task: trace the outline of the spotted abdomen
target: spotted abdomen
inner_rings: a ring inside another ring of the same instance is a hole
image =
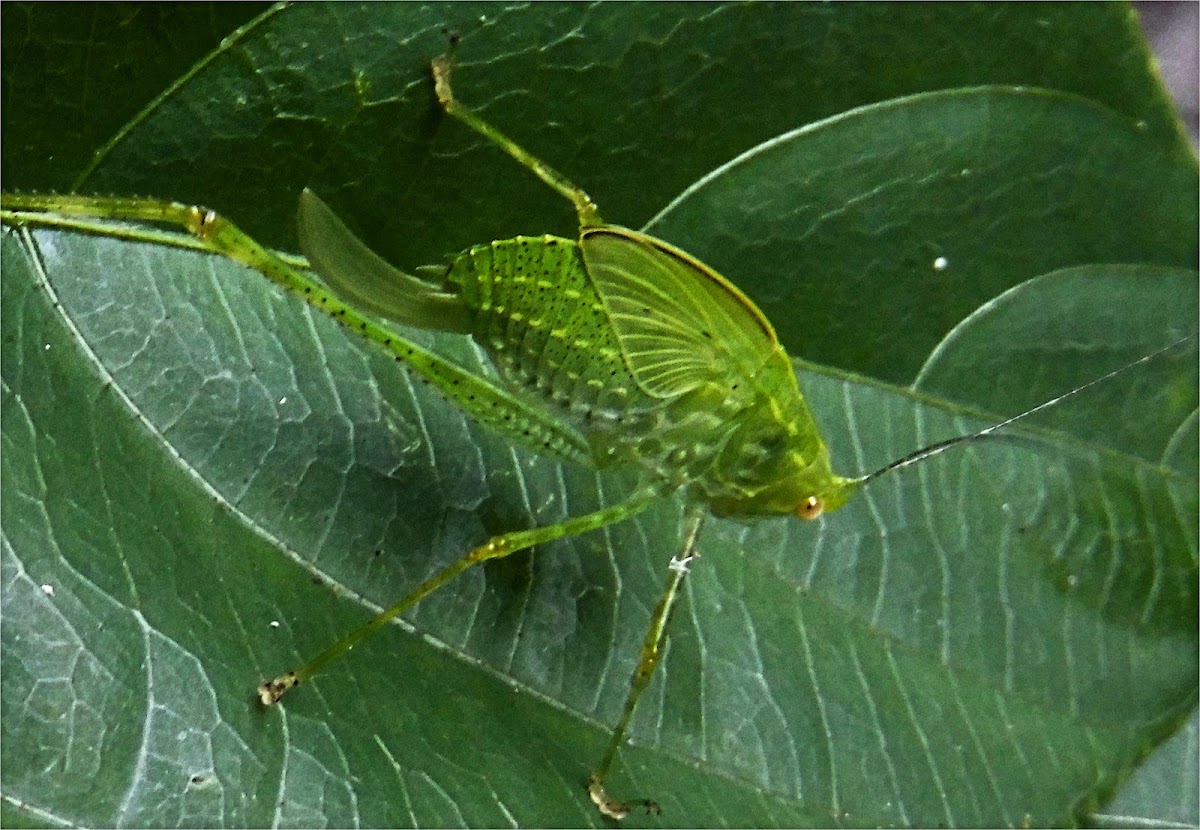
[[[588,279],[577,242],[553,236],[512,238],[474,247],[458,256],[452,265],[447,279],[459,288],[461,300],[474,314],[473,336],[488,351],[498,368],[511,382],[547,400],[585,428],[610,422],[653,404],[640,390],[627,366],[598,294]]]

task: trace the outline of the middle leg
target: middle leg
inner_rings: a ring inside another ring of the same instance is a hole
[[[646,688],[661,658],[667,626],[690,562],[699,556],[696,550],[697,540],[706,515],[701,508],[692,508],[686,516],[682,543],[679,552],[670,560],[668,582],[657,604],[644,640],[640,659],[631,679],[631,688],[626,700],[621,718],[614,730],[608,747],[600,763],[589,779],[587,786],[590,798],[604,817],[619,821],[624,818],[636,807],[643,807],[647,812],[657,814],[660,808],[652,799],[639,799],[629,802],[619,801],[609,796],[603,784],[621,746],[639,699]]]
[[[453,94],[450,81],[453,60],[451,55],[443,55],[433,60],[431,65],[438,101],[446,113],[460,120],[497,145],[573,204],[578,215],[581,227],[593,227],[603,225],[597,206],[587,193],[549,165],[531,154],[456,99]]]

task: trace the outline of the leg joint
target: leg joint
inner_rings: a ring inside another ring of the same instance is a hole
[[[490,539],[484,544],[472,550],[469,556],[472,561],[477,563],[503,557],[514,551],[506,536],[498,536]]]

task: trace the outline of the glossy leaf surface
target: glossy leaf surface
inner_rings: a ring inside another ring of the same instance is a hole
[[[133,771],[156,759],[129,793],[176,784],[171,798],[101,805],[86,784],[64,808],[113,823],[168,823],[197,810],[211,821],[266,822],[268,815],[227,799],[277,785],[291,823],[309,823],[309,808],[338,823],[428,823],[579,822],[586,814],[579,778],[616,712],[677,517],[670,504],[627,526],[475,573],[423,605],[412,621],[434,642],[395,631],[362,648],[278,712],[258,712],[248,694],[258,676],[328,640],[363,615],[358,603],[337,601],[299,576],[304,570],[380,604],[490,531],[581,512],[619,493],[622,484],[531,459],[480,433],[335,327],[216,258],[60,234],[38,234],[37,256],[68,318],[63,320],[30,270],[24,292],[7,279],[5,315],[23,335],[9,354],[6,447],[7,493],[10,566],[8,648],[23,658],[5,680],[9,747],[37,737],[47,761],[93,748],[91,763]],[[637,720],[629,760],[636,786],[653,790],[676,815],[705,823],[1009,822],[1065,820],[1075,794],[1102,789],[1189,708],[1194,692],[1194,481],[1120,455],[1050,446],[983,446],[874,489],[818,526],[716,524],[708,536],[658,689]],[[803,382],[838,457],[866,469],[913,446],[968,428],[897,393],[807,374]],[[71,711],[78,698],[81,719],[60,723],[56,746],[29,710]],[[431,802],[391,795],[387,771],[441,794]],[[11,235],[4,258],[13,274],[26,253]],[[721,807],[685,797],[721,784]],[[69,459],[91,459],[97,473],[82,479]],[[334,791],[305,807],[317,778]],[[36,767],[12,786],[37,790]]]
[[[627,525],[490,566],[425,602],[408,621],[366,644],[275,712],[257,711],[253,685],[335,638],[488,533],[558,520],[620,497],[630,482],[541,461],[470,425],[391,363],[245,270],[208,256],[42,231],[5,237],[3,255],[3,788],[6,821],[77,825],[598,825],[581,786],[617,713],[675,539],[678,508],[669,502]],[[1110,793],[1139,759],[1193,712],[1196,698],[1196,477],[1183,466],[1196,439],[1194,353],[1154,380],[1063,411],[1038,441],[984,443],[878,485],[817,525],[713,523],[674,624],[669,654],[640,711],[613,790],[655,795],[669,825],[1066,823]],[[1001,7],[962,6],[901,19],[870,7],[716,7],[647,5],[636,25],[610,7],[288,6],[232,40],[78,175],[91,190],[166,194],[217,206],[269,242],[290,247],[296,192],[312,183],[397,264],[410,267],[472,243],[522,232],[570,232],[570,212],[495,152],[434,117],[424,64],[454,27],[462,32],[461,95],[591,191],[609,219],[637,226],[725,161],[797,126],[901,95],[993,83],[1049,86],[1098,99],[1124,122],[1146,120],[1148,149],[1122,125],[1115,129],[1143,179],[1194,209],[1177,171],[1194,176],[1122,7],[1038,7],[1006,19]],[[982,399],[967,381],[929,390],[951,406],[815,366],[800,376],[843,474],[870,470],[918,446],[978,425],[958,405],[1005,411],[1015,399]],[[1072,311],[1081,327],[1021,355],[1022,321],[998,322],[962,356],[969,365],[990,343],[1023,399],[1048,397],[1195,323],[1187,288],[1125,332],[1085,316],[1088,307],[1141,311],[1138,284],[1092,268],[1105,293]],[[821,355],[827,366],[859,367],[860,325],[892,319],[913,274],[961,278],[962,257],[933,273],[934,250],[916,268],[897,268],[889,290],[864,290],[856,314],[831,314],[814,328],[843,337],[847,348]],[[955,191],[1007,240],[1043,232],[1039,217],[958,181]],[[1008,286],[1080,260],[1053,259],[995,286],[905,348],[906,381],[954,323]],[[719,219],[697,193],[674,208],[672,244],[700,254]],[[737,239],[788,274],[776,216],[753,210]],[[747,261],[719,266],[783,328],[800,308],[794,296],[775,305]],[[1083,210],[1055,243],[1094,255],[1102,231]],[[1133,413],[1155,436],[1158,456],[1100,429]],[[900,203],[878,203],[879,226],[908,221],[913,238],[932,218]],[[1144,273],[1164,286],[1196,276],[1173,252]],[[1138,407],[1150,387],[1193,394],[1166,407]],[[1185,804],[1167,778],[1151,784],[1170,818]],[[763,191],[776,183],[744,164],[725,173]],[[847,235],[827,259],[856,256],[862,239]],[[478,357],[461,340],[438,343],[468,365]],[[822,169],[820,158],[794,163],[793,182]],[[1038,369],[1051,359],[1071,367],[1053,376]],[[955,143],[978,141],[961,120]]]

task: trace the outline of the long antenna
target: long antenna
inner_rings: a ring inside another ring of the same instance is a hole
[[[886,474],[911,465],[958,445],[986,437],[1027,417],[1057,404],[1077,394],[1106,381],[1149,361],[1189,341],[1197,338],[1197,334],[1191,334],[1068,391],[1003,421],[986,427],[976,432],[940,441],[917,450],[859,479],[860,483],[865,484]]]

